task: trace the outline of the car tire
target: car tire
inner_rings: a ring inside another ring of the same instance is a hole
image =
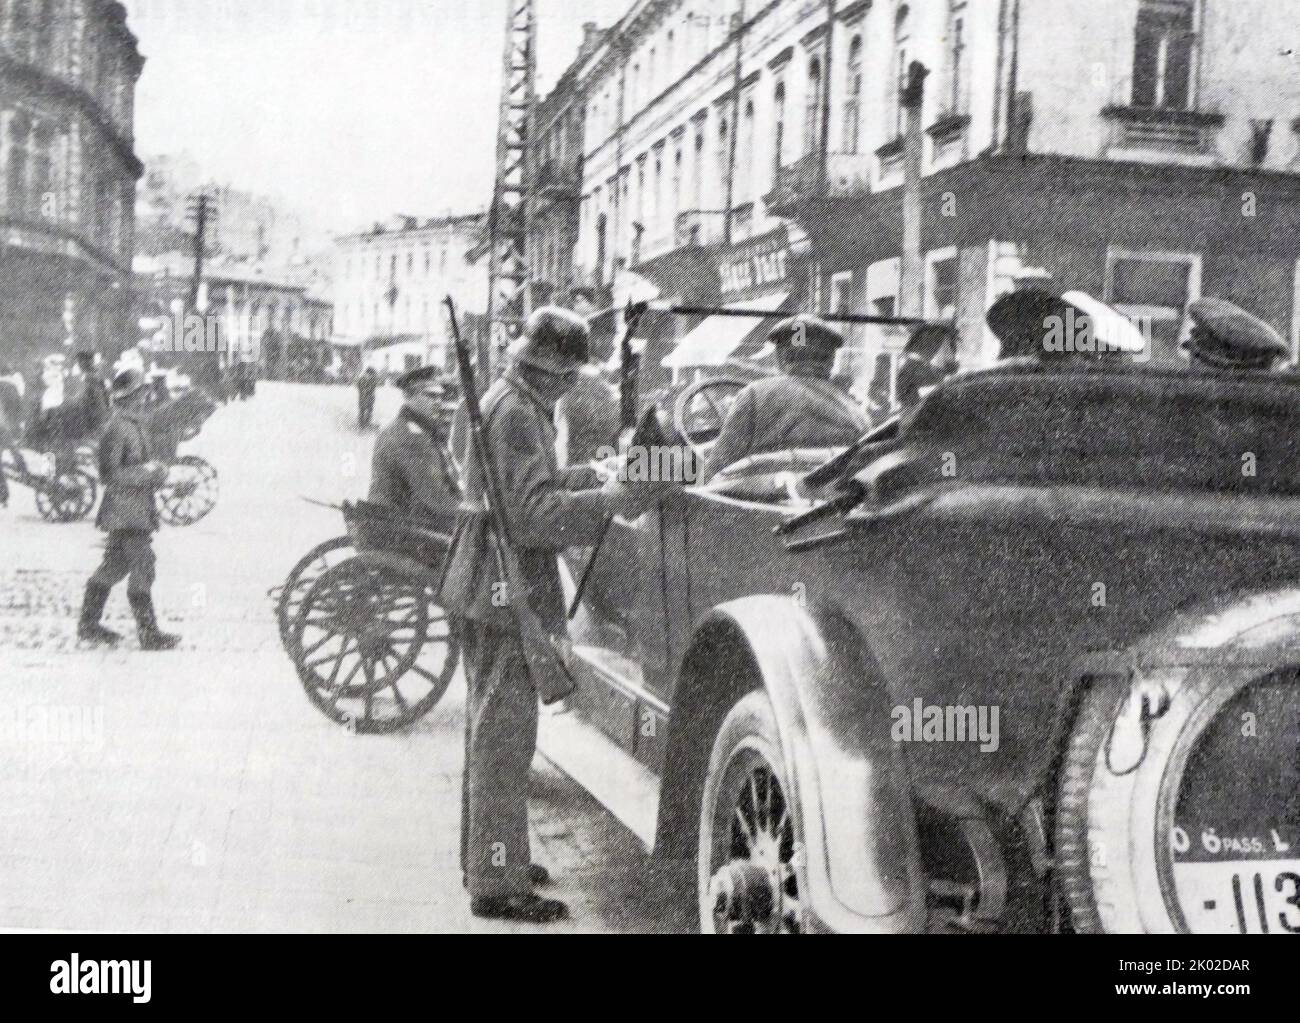
[[[765,692],[755,691],[740,699],[725,717],[715,739],[701,798],[697,863],[697,888],[701,930],[705,933],[802,933],[808,929],[807,888],[803,859],[801,816],[784,764],[781,742],[771,701]]]
[[[1274,687],[1287,691],[1275,678],[1252,678],[1203,667],[1170,675],[1168,708],[1146,724],[1145,752],[1136,766],[1111,766],[1108,750],[1113,725],[1131,690],[1127,679],[1098,679],[1084,696],[1063,761],[1057,797],[1055,846],[1060,895],[1076,933],[1183,933],[1204,929],[1219,931],[1224,927],[1198,928],[1188,924],[1187,909],[1198,906],[1181,888],[1176,873],[1183,867],[1175,853],[1180,833],[1187,850],[1187,837],[1178,816],[1181,794],[1194,773],[1198,746],[1230,731],[1239,702]],[[1284,793],[1270,793],[1274,800],[1287,798]],[[1200,765],[1218,763],[1207,755]]]

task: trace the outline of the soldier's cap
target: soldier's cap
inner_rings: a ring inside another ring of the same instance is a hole
[[[405,391],[414,389],[422,386],[430,381],[437,381],[441,376],[441,370],[436,366],[430,365],[415,368],[399,376],[395,382],[398,388]]]
[[[1035,287],[1025,287],[1002,296],[995,301],[986,314],[986,322],[1000,343],[1001,358],[1022,358],[1053,359],[1079,354],[1086,356],[1121,354],[1137,355],[1147,348],[1145,336],[1122,313],[1080,291],[1068,291],[1060,295]]]
[[[823,359],[832,357],[845,343],[844,335],[826,322],[811,314],[799,314],[781,321],[768,332],[768,339],[783,355],[796,357],[803,356]]]
[[[132,367],[123,370],[114,377],[111,390],[112,397],[119,400],[128,397],[147,386],[147,382],[140,370]]]
[[[1188,310],[1195,328],[1185,346],[1189,352],[1208,364],[1234,368],[1270,368],[1273,363],[1290,355],[1288,346],[1279,333],[1266,322],[1232,303],[1221,299],[1203,298],[1192,303]]]
[[[575,370],[589,361],[589,330],[585,317],[557,306],[546,306],[535,311],[529,318],[525,327],[524,340],[515,358],[523,364],[548,373],[565,374]]]

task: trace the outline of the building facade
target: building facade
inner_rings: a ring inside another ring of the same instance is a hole
[[[207,265],[199,295],[200,315],[208,340],[216,338],[219,356],[215,361],[223,367],[237,362],[256,363],[263,378],[278,379],[298,377],[301,366],[324,367],[334,364],[332,302],[300,267],[274,268],[216,259]],[[186,352],[168,351],[160,346],[174,343],[168,338],[183,339],[193,284],[191,260],[173,253],[162,257],[138,256],[135,261],[136,307],[140,339],[154,344],[157,360],[161,365],[186,364]]]
[[[472,262],[469,254],[480,238],[484,218],[481,213],[430,218],[398,217],[365,232],[337,238],[334,279],[334,316],[335,344],[362,350],[361,362],[389,374],[422,365],[447,365],[450,338],[443,300],[451,294],[464,317],[484,315],[487,302],[487,260]]]
[[[0,0],[0,359],[26,369],[37,358],[72,347],[97,347],[110,356],[133,342],[131,274],[135,188],[142,171],[133,143],[134,92],[144,61],[128,27],[124,6],[111,0]]]
[[[1072,7],[1063,19],[1059,0],[637,0],[578,72],[587,101],[580,225],[574,277],[609,287],[624,269],[649,277],[666,296],[766,308],[918,315],[957,323],[964,366],[980,365],[997,355],[982,315],[997,296],[1029,280],[1089,291],[1151,324],[1154,358],[1178,359],[1190,301],[1209,293],[1238,301],[1299,343],[1300,81],[1294,55],[1273,42],[1300,32],[1300,6],[1259,0],[1118,0]],[[920,248],[903,259],[906,112],[900,93],[914,62],[928,71],[920,112]],[[707,326],[715,340],[678,352],[696,325],[688,320],[651,338],[651,366],[674,370],[758,350],[719,320]],[[867,327],[851,331],[862,373],[900,342],[900,334]],[[919,285],[904,287],[907,266],[918,267]]]
[[[536,114],[536,140],[530,155],[536,182],[527,248],[531,308],[553,301],[567,301],[575,284],[573,257],[579,241],[579,211],[582,194],[586,106],[585,84],[580,72],[587,57],[599,46],[603,33],[594,23],[584,24],[584,41],[576,58],[546,97],[539,102]]]

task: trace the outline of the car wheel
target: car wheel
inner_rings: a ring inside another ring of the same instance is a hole
[[[725,718],[715,740],[702,796],[697,863],[697,884],[701,930],[706,933],[801,933],[807,930],[800,819],[794,793],[787,777],[773,709],[766,693],[754,691],[738,701]]]
[[[1167,702],[1142,725],[1145,736],[1136,746],[1139,756],[1113,752],[1116,716],[1126,707],[1130,684],[1120,679],[1095,682],[1084,699],[1064,760],[1057,805],[1056,856],[1062,894],[1075,931],[1090,933],[1300,933],[1300,766],[1295,759],[1295,737],[1300,725],[1300,691],[1293,672],[1254,678],[1208,669],[1172,672],[1164,679]]]

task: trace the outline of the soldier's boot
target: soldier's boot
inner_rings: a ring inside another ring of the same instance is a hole
[[[558,900],[544,898],[533,893],[523,893],[501,896],[482,896],[471,899],[471,913],[482,918],[507,920],[526,923],[543,924],[557,922],[568,918],[567,905]]]
[[[99,644],[116,644],[122,639],[121,635],[103,626],[100,621],[104,611],[110,590],[92,581],[86,585],[78,628],[78,638],[84,641]]]
[[[162,632],[158,626],[151,597],[148,593],[142,594],[130,593],[129,600],[136,622],[141,649],[147,651],[164,651],[174,649],[180,642],[182,637]]]

